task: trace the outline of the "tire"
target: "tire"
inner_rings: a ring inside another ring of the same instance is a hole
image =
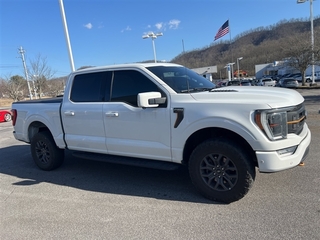
[[[45,131],[47,132],[40,132],[38,133],[32,138],[31,143],[31,153],[34,160],[34,161],[39,168],[46,171],[52,170],[57,168],[60,167],[64,160],[64,150],[57,147],[50,132]]]
[[[7,122],[11,121],[12,119],[12,117],[10,113],[6,113],[4,116],[4,120]]]
[[[199,192],[205,197],[211,200],[219,202],[230,203],[238,200],[244,197],[252,186],[255,178],[255,168],[252,162],[244,150],[239,147],[238,145],[227,139],[222,139],[212,140],[212,139],[204,142],[197,146],[192,153],[189,160],[189,172],[191,180]]]

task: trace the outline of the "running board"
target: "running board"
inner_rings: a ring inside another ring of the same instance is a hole
[[[163,170],[169,170],[169,171],[178,169],[180,166],[180,164],[169,162],[155,160],[151,160],[138,158],[119,156],[114,155],[102,154],[86,152],[79,152],[77,151],[72,153],[73,156],[80,158],[105,162],[118,164],[134,166],[147,168]]]

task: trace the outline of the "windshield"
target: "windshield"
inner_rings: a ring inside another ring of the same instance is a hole
[[[178,93],[185,93],[205,91],[209,91],[217,86],[207,79],[199,75],[195,72],[189,69],[184,67],[174,66],[155,66],[146,68],[156,75],[163,81],[167,84],[175,91]]]

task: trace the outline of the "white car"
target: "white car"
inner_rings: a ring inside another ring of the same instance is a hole
[[[320,81],[320,72],[315,72],[314,75],[314,81]],[[312,75],[307,75],[305,78],[306,82],[312,82]]]
[[[276,85],[276,81],[271,78],[262,78],[264,79],[260,79],[257,83],[256,85],[258,86],[273,87]]]

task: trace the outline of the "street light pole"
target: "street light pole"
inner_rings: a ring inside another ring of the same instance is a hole
[[[35,82],[36,79],[37,81],[38,75],[33,75],[32,77],[33,81],[32,79],[34,93],[36,100],[37,98],[37,94],[36,87],[34,82]]]
[[[230,81],[230,75],[229,77],[228,74],[229,72],[228,68],[229,70],[229,66],[227,65],[223,67],[226,69],[226,79],[228,75],[228,79],[228,81]]]
[[[228,75],[228,81],[231,81],[232,79],[231,74],[232,70],[233,72],[232,67],[235,63],[229,63],[223,68],[226,68]]]
[[[154,32],[150,32],[147,34],[142,36],[143,39],[151,38],[152,40],[153,50],[154,56],[154,60],[155,64],[157,62],[156,57],[156,53],[154,40],[158,37],[161,36],[163,36],[163,33],[157,33],[155,34]]]
[[[230,79],[233,80],[233,65],[236,63],[232,62],[234,63],[228,63],[229,69],[229,81]],[[230,66],[231,68],[231,74],[230,71]]]
[[[314,39],[313,22],[313,0],[309,0],[310,4],[310,14],[311,30],[311,40],[312,56],[312,85],[316,84],[315,83],[314,75],[315,71],[314,62]],[[308,0],[297,0],[297,3],[303,3],[307,1]]]
[[[152,37],[152,42],[153,48],[154,58],[155,64],[157,62],[156,59],[156,53],[154,39],[156,38]]]
[[[237,58],[237,77],[239,80],[239,61],[243,59],[243,57],[239,57],[241,58]]]
[[[74,63],[73,58],[71,46],[70,41],[68,30],[65,14],[63,2],[63,0],[59,0],[60,6],[60,8],[61,16],[64,28],[66,41],[69,55],[69,58],[71,70],[72,72],[75,71]]]
[[[315,78],[314,73],[315,75],[314,57],[314,37],[313,20],[313,0],[309,0],[310,2],[310,13],[311,29],[311,39],[312,55],[312,85],[316,84],[315,83]]]

